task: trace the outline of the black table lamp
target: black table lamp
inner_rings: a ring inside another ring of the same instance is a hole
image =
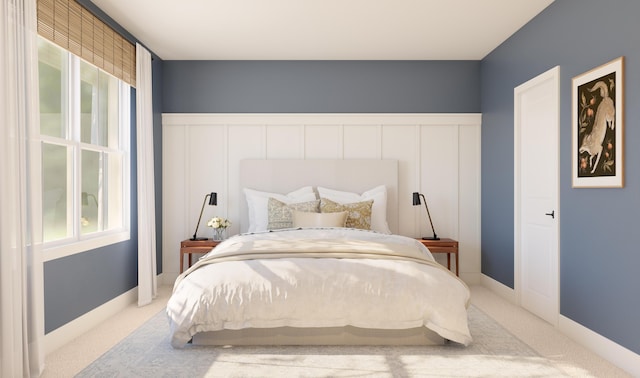
[[[197,233],[203,212],[205,205],[207,202],[207,197],[209,197],[208,205],[215,206],[217,205],[217,193],[215,192],[211,192],[205,196],[202,206],[199,218],[193,236],[190,240],[194,241],[197,240],[206,240],[209,238],[203,237],[197,237]]]
[[[417,192],[413,192],[413,206],[416,206],[421,204],[420,196],[421,198],[422,196],[422,200],[424,203],[425,207],[432,230],[433,234],[433,237],[422,237],[423,240],[440,240],[435,231],[430,215],[429,210],[427,206],[426,200],[423,194]]]

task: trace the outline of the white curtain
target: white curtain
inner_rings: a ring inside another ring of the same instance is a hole
[[[138,230],[138,305],[142,306],[150,303],[157,294],[155,212],[154,163],[153,127],[152,94],[152,76],[151,55],[142,45],[136,44],[136,124],[137,156]]]
[[[3,132],[0,141],[0,241],[0,377],[40,376],[44,367],[44,354],[43,341],[44,335],[42,247],[42,223],[38,212],[41,206],[40,191],[39,111],[38,104],[36,0],[2,0],[0,11],[0,128]]]

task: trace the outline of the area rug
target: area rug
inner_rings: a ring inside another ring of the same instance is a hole
[[[199,347],[190,345],[183,349],[174,349],[170,346],[168,324],[164,309],[79,373],[76,377],[556,377],[567,376],[476,307],[470,306],[469,311],[469,324],[474,343],[467,347],[451,342],[441,346],[305,346]]]

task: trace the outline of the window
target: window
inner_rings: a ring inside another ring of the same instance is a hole
[[[42,215],[45,247],[65,246],[66,251],[73,250],[80,251],[128,239],[129,175],[130,86],[122,81],[44,39],[39,37],[40,132],[42,151]],[[70,249],[68,245],[77,245]]]

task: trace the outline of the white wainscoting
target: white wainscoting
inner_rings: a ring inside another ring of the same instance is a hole
[[[179,272],[179,241],[192,237],[205,194],[218,192],[218,205],[205,207],[198,235],[211,237],[212,233],[205,221],[214,216],[223,216],[236,223],[231,226],[229,234],[238,233],[239,201],[244,200],[239,185],[239,162],[244,159],[394,159],[399,161],[398,205],[398,232],[409,237],[431,235],[424,208],[412,205],[412,192],[419,191],[425,195],[438,237],[456,238],[460,244],[460,276],[469,283],[478,283],[480,278],[480,201],[481,115],[477,114],[163,114],[163,275],[168,282],[174,281]],[[444,256],[438,256],[439,261],[447,262]]]

